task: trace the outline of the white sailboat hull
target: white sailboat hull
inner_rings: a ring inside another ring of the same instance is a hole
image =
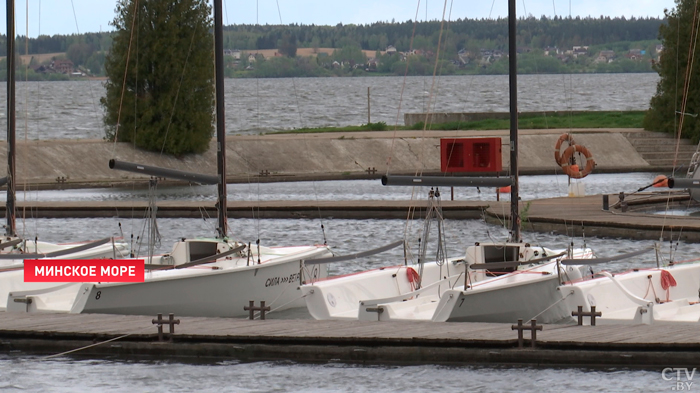
[[[409,271],[418,270],[408,266],[396,266],[383,268],[306,284],[301,287],[301,291],[305,295],[307,308],[312,317],[319,320],[335,319],[340,320],[376,320],[382,316],[371,310],[378,304],[388,300],[400,302],[417,297],[429,297],[456,284],[459,280],[463,280],[464,263],[460,260],[449,260],[444,264],[439,265],[434,262],[424,264],[421,282],[422,289],[415,291],[409,279]]]
[[[24,282],[24,259],[20,259],[22,254],[17,254],[19,259],[7,260],[3,260],[0,272],[0,311],[8,310],[8,297],[12,293],[28,291],[34,291],[47,292],[65,290],[66,286],[76,288],[80,284],[74,283],[34,282]],[[112,258],[116,255],[117,259],[128,254],[129,247],[127,243],[120,241],[113,244],[109,243],[71,254],[67,254],[59,259],[94,259]],[[39,242],[36,245],[36,250],[41,253],[48,253],[62,250],[80,245],[80,243],[72,244],[56,244]],[[25,304],[17,304],[12,301],[9,309],[16,308],[22,309]],[[35,251],[35,246],[33,240],[28,247],[28,251]],[[57,260],[59,258],[46,258],[45,261]],[[59,308],[66,309],[65,305]],[[54,300],[50,302],[54,305]]]
[[[601,312],[601,316],[596,318],[596,324],[633,324],[700,323],[700,262],[699,263],[681,264],[664,268],[643,269],[617,274],[604,273],[603,277],[561,286],[560,294],[565,297],[563,301],[572,312],[580,306],[584,312],[591,311],[592,306],[596,306],[596,312]],[[677,285],[668,287],[668,292],[662,288],[662,276],[669,273]],[[584,317],[583,324],[590,324],[590,317]],[[577,319],[568,314],[567,320],[573,321]]]
[[[143,283],[96,283],[82,284],[69,312],[76,313],[95,313],[149,315],[173,313],[178,316],[227,317],[243,317],[250,313],[243,309],[253,300],[258,307],[262,300],[275,311],[304,306],[304,300],[298,288],[300,284],[300,260],[327,257],[333,255],[325,245],[311,247],[284,247],[277,250],[295,249],[286,256],[272,258],[260,264],[246,266],[246,260],[230,261],[232,266],[217,269],[209,267],[200,267],[149,273]],[[309,276],[323,277],[327,275],[325,267],[321,265],[302,273],[305,279]],[[241,262],[243,266],[233,266]]]
[[[441,302],[437,307],[437,313],[433,316],[433,321],[515,323],[519,318],[528,321],[533,318],[542,323],[552,323],[566,317],[567,311],[562,303],[555,304],[557,289],[559,282],[558,276],[551,275],[541,276],[508,285],[492,285],[472,291],[451,290],[444,293]]]

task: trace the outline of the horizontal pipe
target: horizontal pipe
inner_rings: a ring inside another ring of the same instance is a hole
[[[109,164],[110,169],[114,169],[137,173],[151,176],[162,177],[175,180],[181,180],[195,183],[206,184],[219,184],[219,176],[211,175],[207,175],[176,170],[158,167],[144,165],[110,159]]]
[[[329,263],[345,261],[352,260],[373,255],[392,249],[404,244],[404,240],[401,240],[378,248],[354,254],[348,255],[338,256],[323,258],[319,258],[311,260],[305,260],[304,263],[306,265],[312,265]]]
[[[385,175],[381,177],[383,186],[426,186],[430,187],[434,186],[439,187],[501,187],[510,186],[514,183],[510,177],[497,178],[491,177],[452,177],[430,176],[389,176]]]
[[[15,260],[32,259],[55,258],[75,253],[84,251],[106,244],[112,240],[112,238],[105,238],[103,239],[73,247],[42,254],[43,253],[24,253],[26,254],[14,253],[0,254],[0,260]]]
[[[684,178],[668,178],[668,188],[676,188],[689,189],[696,188],[694,189],[700,188],[700,179]]]
[[[587,259],[565,259],[561,261],[562,265],[588,265],[606,263],[624,260],[637,256],[644,254],[655,249],[654,247],[650,247],[639,250],[631,252],[610,257],[598,257]]]

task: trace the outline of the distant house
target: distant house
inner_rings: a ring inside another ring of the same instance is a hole
[[[61,73],[65,74],[69,74],[73,72],[74,68],[74,66],[73,62],[67,59],[57,59],[59,60],[54,60],[52,63],[53,67],[52,68],[58,72]]]
[[[376,71],[379,65],[379,61],[375,58],[371,58],[367,61],[365,70],[368,71]]]
[[[256,55],[254,54],[249,54],[248,57],[248,61],[249,63],[253,63],[256,62]]]
[[[604,50],[602,51],[601,51],[596,59],[596,62],[599,63],[604,61],[608,63],[614,62],[613,61],[615,57],[615,52],[612,50]]]
[[[551,47],[549,46],[544,49],[544,54],[545,56],[556,55],[560,53],[559,49],[556,47]]]
[[[628,59],[635,60],[642,60],[642,57],[645,55],[646,51],[641,49],[631,49],[626,56]]]
[[[224,56],[230,56],[237,60],[240,60],[241,56],[241,51],[237,49],[232,50],[230,49],[224,49]]]
[[[47,67],[43,65],[40,65],[33,68],[34,72],[37,73],[44,74],[50,72],[50,71]]]
[[[386,49],[386,53],[391,55],[397,52],[396,48],[392,45],[388,45]]]
[[[580,56],[584,56],[588,55],[588,46],[574,46],[572,49],[572,54],[574,58],[578,58]]]
[[[460,65],[464,65],[469,63],[471,53],[465,50],[466,49],[462,49],[458,52],[458,56]]]

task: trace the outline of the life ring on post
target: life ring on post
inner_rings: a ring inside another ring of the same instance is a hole
[[[568,147],[574,146],[575,144],[573,137],[571,134],[566,133],[561,135],[555,145],[554,155],[557,165],[561,166],[562,164],[561,157],[562,159],[561,145],[562,147],[563,142],[567,142]]]
[[[591,173],[595,166],[595,161],[591,152],[583,145],[572,145],[565,150],[561,158],[561,167],[565,174],[572,178],[579,179],[585,177]],[[570,161],[574,153],[581,153],[586,159],[586,164],[583,170],[579,170],[578,165],[570,165]]]

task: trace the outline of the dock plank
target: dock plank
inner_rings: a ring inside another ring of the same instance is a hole
[[[26,345],[30,348],[53,348],[59,352],[83,340],[92,343],[92,337],[113,338],[129,335],[120,340],[118,345],[104,348],[105,353],[119,350],[149,353],[181,353],[202,356],[220,353],[231,355],[265,353],[273,358],[296,357],[295,353],[304,354],[306,359],[336,358],[360,358],[366,356],[404,361],[411,359],[430,359],[444,361],[443,351],[457,362],[475,358],[493,362],[506,358],[519,363],[522,356],[515,352],[517,333],[511,329],[512,324],[482,323],[439,323],[426,321],[400,322],[288,320],[276,319],[262,321],[258,320],[192,317],[178,318],[182,322],[175,327],[175,340],[173,344],[157,346],[150,345],[156,338],[157,327],[151,323],[154,316],[129,316],[90,314],[27,314],[0,312],[0,348],[5,348]],[[680,324],[676,325],[603,325],[597,326],[545,325],[538,335],[537,348],[533,358],[548,362],[556,360],[562,362],[591,358],[602,364],[617,364],[628,359],[645,364],[666,361],[682,362],[688,359],[700,363],[700,335],[696,334],[697,324]],[[652,351],[654,355],[639,355],[639,351]],[[526,341],[531,336],[525,332]],[[358,353],[352,348],[362,348]]]

